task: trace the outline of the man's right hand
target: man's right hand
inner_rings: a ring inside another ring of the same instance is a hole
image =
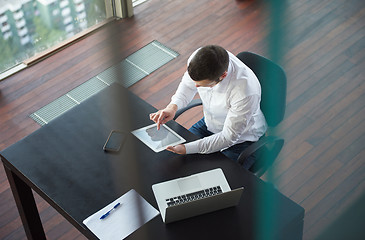
[[[176,113],[177,109],[177,105],[173,104],[169,104],[166,108],[150,114],[150,119],[156,123],[157,123],[157,127],[158,131],[160,129],[160,125],[164,124],[169,121],[173,119]]]

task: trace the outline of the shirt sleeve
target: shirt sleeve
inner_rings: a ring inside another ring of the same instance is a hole
[[[182,78],[177,90],[173,96],[172,96],[170,104],[175,104],[179,107],[177,108],[180,109],[188,105],[192,100],[196,94],[197,93],[197,89],[194,82],[193,81],[190,77],[187,71],[186,71]]]
[[[201,139],[185,144],[187,154],[197,153],[201,153],[206,154],[215,152],[226,149],[231,146],[236,144],[240,137],[248,131],[253,124],[253,115],[259,107],[260,101],[260,95],[251,95],[247,97],[242,98],[236,94],[232,96],[231,105],[224,123],[223,130],[208,137]]]
[[[178,108],[179,109],[180,109],[188,105],[192,100],[196,94],[197,93],[197,89],[194,82],[190,77],[188,73],[188,71],[187,70],[184,74],[180,83],[177,90],[173,96],[172,96],[170,104],[176,104]],[[196,50],[192,53],[192,55],[188,58],[187,65],[188,65],[200,48]]]

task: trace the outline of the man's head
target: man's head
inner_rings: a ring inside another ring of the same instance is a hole
[[[189,76],[196,82],[202,81],[203,82],[208,84],[212,81],[212,84],[220,82],[225,76],[226,72],[228,68],[229,61],[229,57],[227,51],[223,48],[219,46],[215,45],[208,45],[198,50],[198,51],[192,59],[189,64],[188,69]]]

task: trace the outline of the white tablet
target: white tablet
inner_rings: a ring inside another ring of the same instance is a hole
[[[160,125],[160,130],[157,130],[157,125],[156,123],[133,131],[132,130],[132,134],[133,134],[145,144],[155,152],[159,152],[165,150],[167,146],[174,146],[181,143],[185,142],[186,140],[180,136],[166,125]]]

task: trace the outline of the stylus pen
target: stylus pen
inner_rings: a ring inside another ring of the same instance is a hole
[[[100,219],[105,219],[110,213],[121,205],[120,203],[117,203],[113,208],[100,217]]]

